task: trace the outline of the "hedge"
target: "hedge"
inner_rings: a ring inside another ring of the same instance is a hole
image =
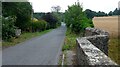
[[[43,20],[40,20],[32,22],[32,28],[33,32],[43,31],[46,30],[47,26],[47,22]]]

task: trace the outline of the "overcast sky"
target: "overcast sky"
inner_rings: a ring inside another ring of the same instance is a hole
[[[68,4],[69,6],[75,3],[76,2],[78,1],[76,0],[29,0],[30,3],[31,1],[33,6],[34,12],[50,12],[51,11],[51,7],[54,6],[59,5],[61,8],[61,12],[63,12],[68,8]],[[84,11],[86,9],[90,9],[94,11],[103,11],[107,13],[110,11],[112,11],[116,8],[118,8],[118,3],[120,0],[79,0],[79,1],[83,6]]]

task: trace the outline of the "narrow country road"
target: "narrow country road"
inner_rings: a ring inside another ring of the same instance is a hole
[[[2,51],[2,65],[56,65],[58,64],[59,56],[61,52],[62,47],[64,40],[66,29],[66,27],[64,26],[62,26],[58,28],[53,30],[50,32],[42,36],[40,36],[36,37],[24,42],[17,45],[16,46],[7,48]]]

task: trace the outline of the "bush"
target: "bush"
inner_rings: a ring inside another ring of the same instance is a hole
[[[48,24],[50,28],[56,28],[57,27],[56,23],[58,22],[58,18],[51,13],[47,13],[47,14],[43,16],[43,18]]]
[[[12,37],[16,36],[15,35],[15,31],[16,27],[14,26],[14,22],[13,18],[9,17],[6,18],[2,17],[2,40],[6,41],[10,41]]]
[[[32,29],[34,32],[46,30],[47,24],[47,22],[43,20],[38,20],[40,21],[36,21],[32,22],[32,26],[31,24],[32,28]]]
[[[65,15],[65,22],[68,28],[69,27],[70,28],[72,32],[77,33],[84,32],[85,28],[88,27],[93,27],[92,21],[87,18],[84,12],[82,7],[79,3],[78,1],[78,3],[68,7],[68,10],[66,10]]]

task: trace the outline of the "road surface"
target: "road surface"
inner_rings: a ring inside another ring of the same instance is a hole
[[[42,36],[40,36],[36,37],[24,42],[17,45],[16,46],[7,48],[2,51],[2,65],[56,65],[58,64],[59,56],[61,52],[62,46],[64,42],[65,33],[66,31],[66,27],[64,26],[62,26],[58,28],[53,30],[50,32]]]

